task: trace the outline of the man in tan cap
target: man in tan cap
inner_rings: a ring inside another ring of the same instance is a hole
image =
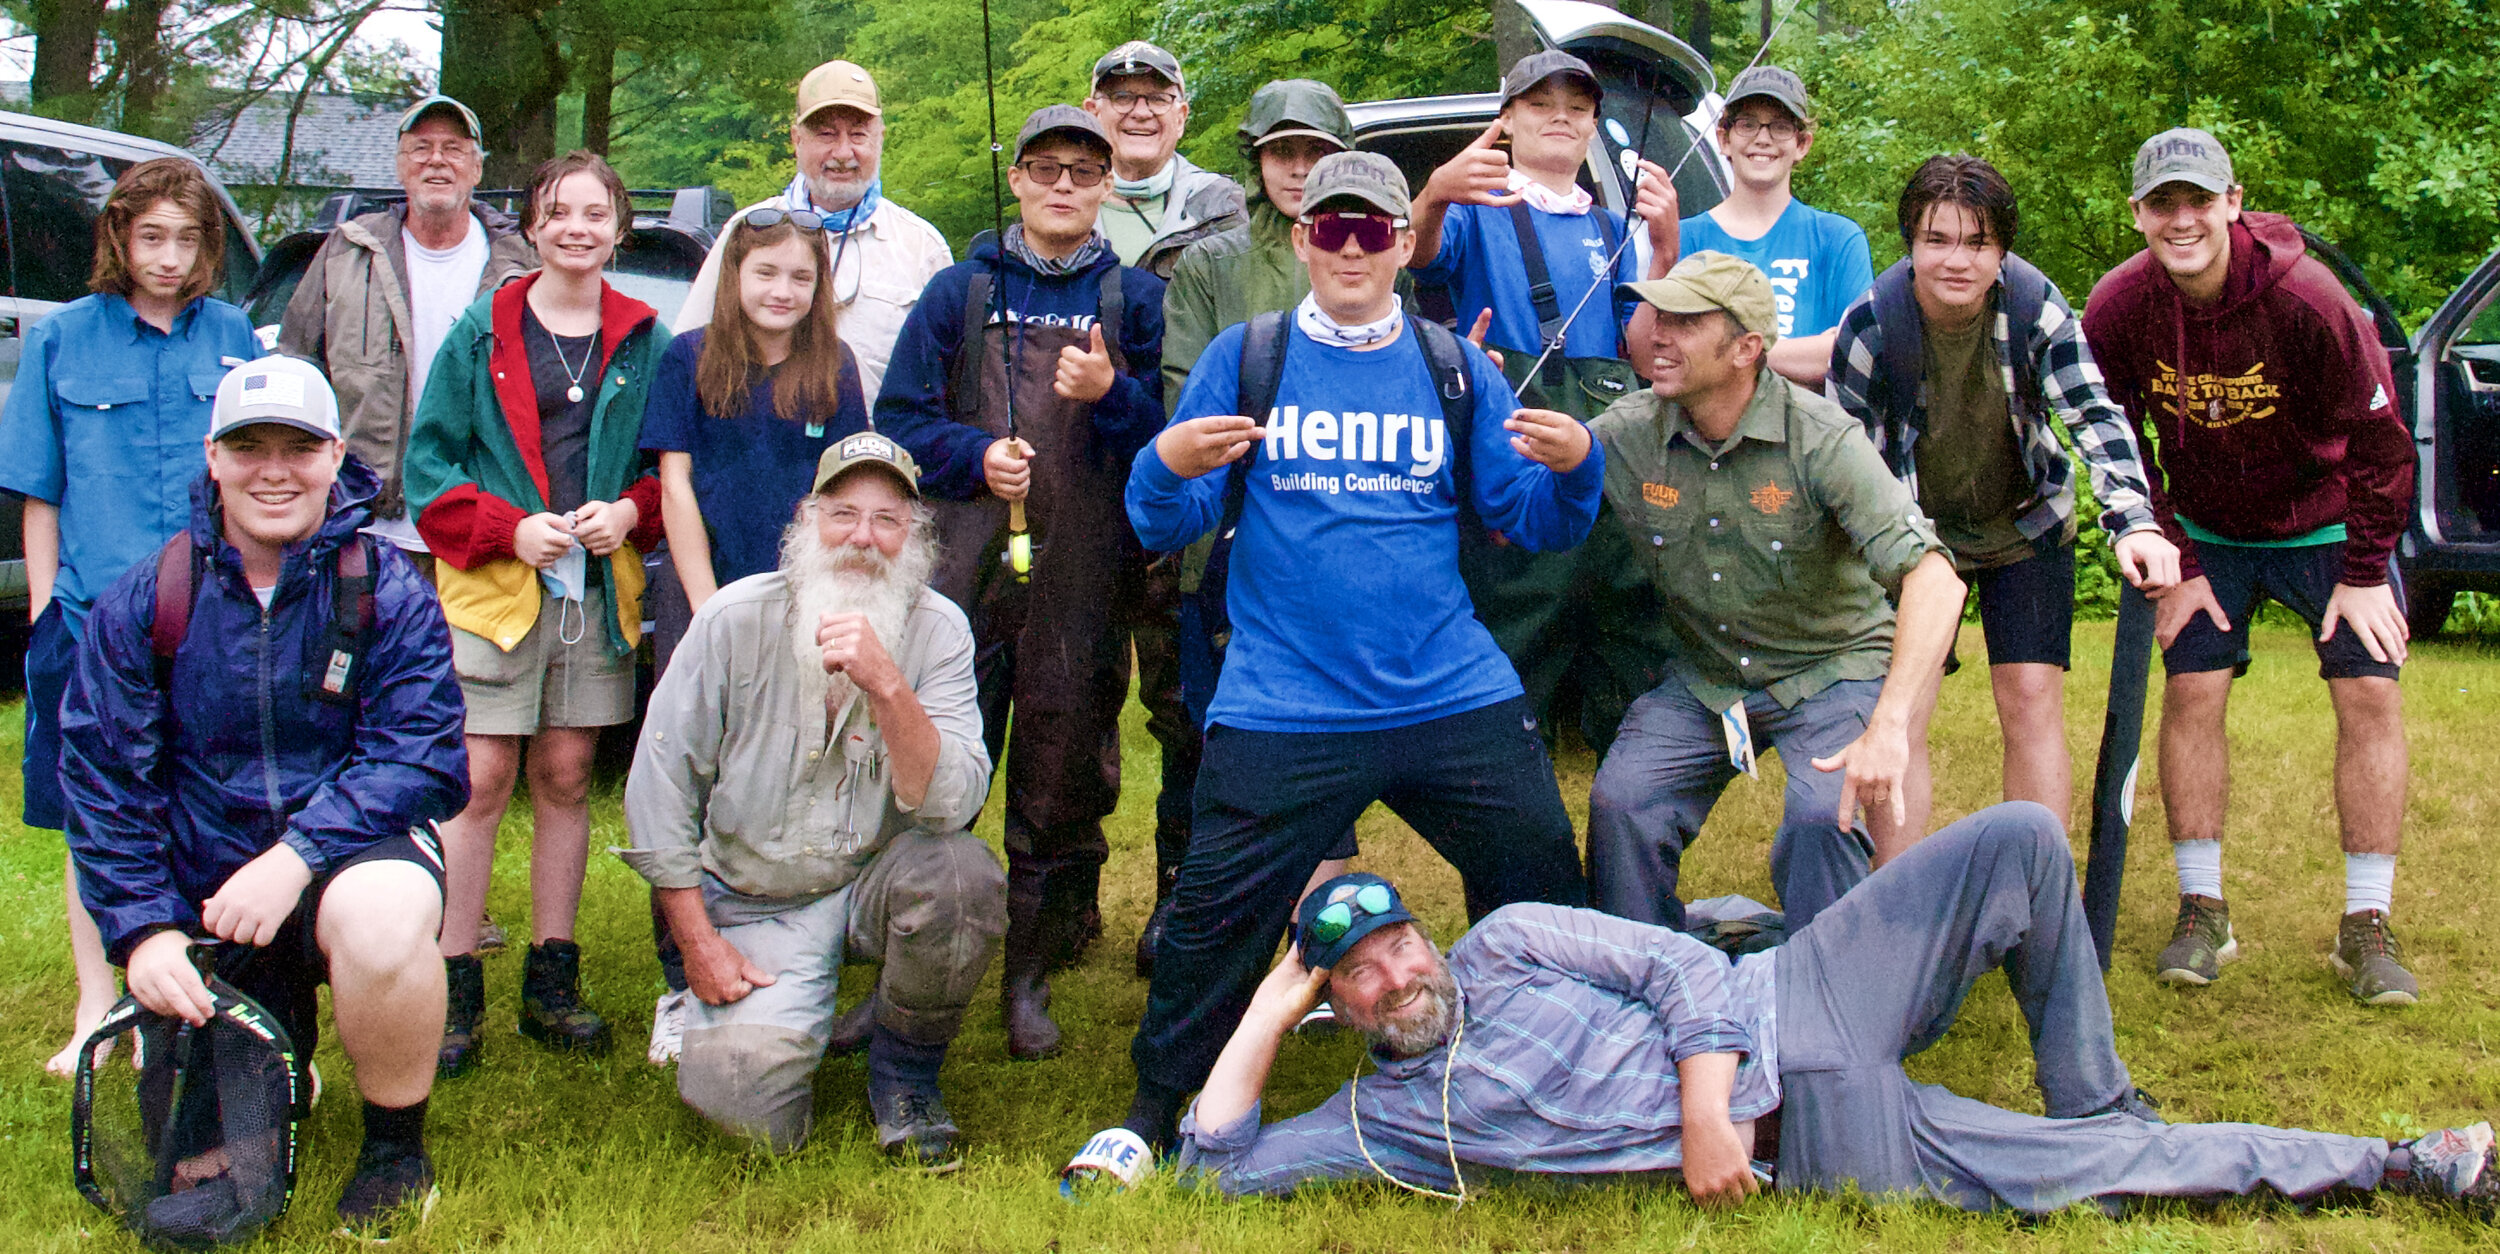
[[[810,495],[785,535],[781,569],[737,580],[707,601],[653,693],[623,800],[633,846],[622,856],[657,889],[699,1004],[688,1010],[677,1086],[685,1102],[724,1130],[783,1153],[802,1145],[811,1131],[814,1075],[833,1029],[835,984],[846,960],[879,963],[867,1049],[870,1108],[880,1149],[903,1166],[946,1171],[960,1163],[960,1135],[938,1092],[939,1067],[1003,934],[1005,880],[995,853],[967,830],[986,797],[991,760],[982,740],[971,631],[963,611],[926,585],[937,556],[934,518],[921,500],[916,463],[885,436],[861,431],[824,450]],[[792,727],[813,747],[792,752]]]
[[[903,323],[929,279],[954,260],[943,236],[925,220],[882,195],[880,168],[885,127],[877,84],[864,68],[839,59],[819,66],[800,81],[790,133],[799,172],[785,191],[761,205],[817,215],[831,236],[831,285],[839,310],[840,338],[855,359],[864,396],[873,404]],[[719,285],[722,243],[716,241],[671,328],[680,333],[710,324]]]
[[[1634,365],[1653,387],[1613,404],[1593,424],[1605,454],[1605,494],[1650,575],[1678,644],[1662,684],[1633,703],[1592,787],[1589,858],[1595,904],[1619,916],[1681,928],[1686,920],[1676,889],[1681,855],[1727,783],[1754,767],[1755,746],[1777,747],[1787,768],[1784,820],[1771,852],[1772,878],[1793,933],[1869,873],[1871,826],[1887,834],[1901,822],[1911,709],[1950,646],[1964,592],[1943,542],[1855,420],[1835,404],[1773,372],[1766,352],[1779,336],[1773,288],[1759,268],[1723,252],[1687,255],[1665,277],[1620,288],[1641,301],[1626,327]]]

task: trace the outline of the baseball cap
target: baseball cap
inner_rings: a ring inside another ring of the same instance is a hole
[[[1287,137],[1305,136],[1329,142],[1340,150],[1352,148],[1351,121],[1337,92],[1326,84],[1307,79],[1274,80],[1259,88],[1252,97],[1238,133],[1243,143],[1254,149]]]
[[[1757,65],[1738,74],[1724,100],[1722,117],[1730,116],[1741,102],[1754,98],[1765,98],[1779,104],[1801,122],[1811,118],[1806,89],[1801,79],[1792,71],[1773,65]]]
[[[882,117],[880,98],[875,81],[862,66],[843,60],[833,60],[818,66],[802,79],[797,87],[795,120],[803,122],[824,109],[837,106],[851,108],[871,117]]]
[[[1328,200],[1349,196],[1401,219],[1411,214],[1411,199],[1406,179],[1393,160],[1381,154],[1360,151],[1345,151],[1328,154],[1313,165],[1305,181],[1303,202],[1306,214]]]
[[[1177,88],[1186,90],[1179,63],[1172,53],[1145,40],[1132,40],[1105,53],[1094,65],[1090,82],[1097,89],[1106,77],[1152,74],[1161,77]]]
[[[872,431],[853,434],[828,447],[820,457],[812,491],[820,494],[848,471],[867,466],[880,468],[898,478],[909,495],[918,500],[921,494],[917,482],[919,469],[911,455],[885,436]]]
[[[1778,339],[1775,299],[1767,277],[1752,263],[1729,254],[1706,250],[1686,256],[1660,279],[1618,285],[1617,294],[1634,296],[1667,313],[1693,314],[1722,310],[1734,316],[1743,329],[1762,335],[1766,347]]]
[[[468,135],[473,141],[482,139],[482,127],[475,112],[457,99],[440,93],[432,93],[417,100],[404,111],[398,125],[397,134],[404,135],[414,128],[425,116],[438,110],[448,110],[466,129]]]
[[[2206,130],[2184,126],[2159,133],[2140,146],[2133,163],[2133,188],[2129,200],[2141,200],[2164,182],[2184,182],[2220,195],[2237,185],[2229,155],[2220,141]]]
[[[1295,936],[1304,967],[1315,970],[1334,968],[1361,939],[1382,927],[1413,920],[1393,885],[1381,877],[1364,871],[1336,876],[1309,893],[1297,907]]]
[[[1560,50],[1549,49],[1523,57],[1504,75],[1501,86],[1501,102],[1506,105],[1515,98],[1528,92],[1547,79],[1559,74],[1574,76],[1592,94],[1602,99],[1602,87],[1589,65],[1579,57]]]
[[[1020,160],[1028,148],[1045,136],[1073,132],[1108,153],[1112,146],[1107,132],[1093,115],[1073,105],[1051,104],[1036,110],[1028,116],[1018,134],[1013,159]]]
[[[220,382],[212,405],[210,437],[217,440],[241,428],[266,423],[284,424],[331,441],[342,437],[335,392],[320,370],[307,361],[282,355],[262,358],[233,367]]]

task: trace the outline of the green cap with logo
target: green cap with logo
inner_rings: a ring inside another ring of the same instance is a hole
[[[1668,313],[1693,314],[1723,311],[1733,316],[1746,331],[1761,334],[1766,348],[1778,339],[1775,296],[1766,275],[1752,263],[1729,254],[1706,250],[1686,256],[1660,279],[1618,285],[1617,294],[1632,296]]]
[[[2208,131],[2187,126],[2163,131],[2141,145],[2134,159],[2131,200],[2140,201],[2161,185],[2170,182],[2183,182],[2220,195],[2237,185],[2229,155],[2219,140]]]
[[[1304,185],[1304,212],[1306,216],[1331,199],[1353,199],[1398,218],[1406,218],[1411,212],[1411,199],[1407,181],[1395,162],[1382,154],[1360,151],[1330,153],[1312,166]]]
[[[919,469],[910,454],[888,438],[872,431],[853,434],[826,448],[820,458],[814,482],[814,492],[823,493],[848,472],[864,467],[878,468],[896,477],[910,496],[918,500],[921,494],[917,484]]]

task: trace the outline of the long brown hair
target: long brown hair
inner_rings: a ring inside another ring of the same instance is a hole
[[[205,172],[190,159],[168,156],[134,164],[119,177],[95,223],[95,251],[90,280],[91,291],[128,297],[137,287],[137,278],[129,259],[129,238],[134,222],[164,201],[171,201],[191,218],[201,231],[200,248],[189,276],[176,295],[183,305],[216,289],[223,281],[226,223],[221,203]]]
[[[763,373],[771,379],[775,415],[786,421],[810,414],[830,415],[838,408],[837,381],[843,359],[832,292],[833,276],[823,229],[807,230],[786,219],[766,228],[749,225],[743,215],[732,223],[719,272],[712,315],[698,360],[696,375],[697,397],[705,414],[730,419],[742,413],[754,379]],[[795,236],[806,240],[818,272],[809,310],[793,330],[790,354],[778,367],[766,370],[758,353],[752,326],[741,301],[741,272],[745,258],[757,250],[777,245]]]

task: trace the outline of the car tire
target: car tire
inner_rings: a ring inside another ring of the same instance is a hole
[[[2457,588],[2423,578],[2408,578],[2405,583],[2405,611],[2411,638],[2417,640],[2435,638],[2444,628],[2456,602]]]

